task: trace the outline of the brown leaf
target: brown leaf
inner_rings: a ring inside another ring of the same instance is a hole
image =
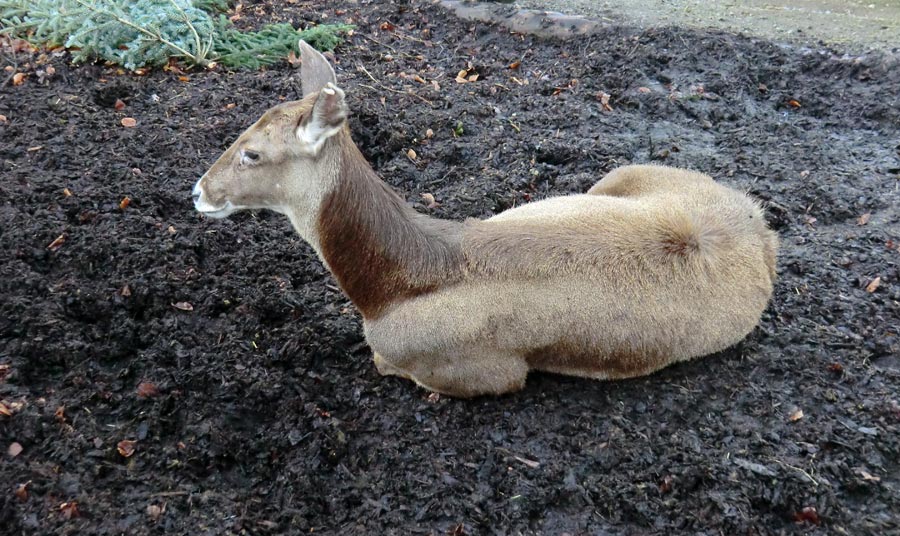
[[[124,127],[128,128],[132,128],[136,127],[137,123],[137,120],[133,118],[129,117],[126,117],[121,120],[121,125]]]
[[[136,392],[138,397],[145,398],[150,398],[159,395],[159,390],[156,385],[151,382],[147,381],[142,381],[137,387]]]
[[[430,403],[437,403],[440,399],[440,394],[435,392],[430,392],[426,399]]]
[[[795,522],[800,523],[804,522],[808,522],[818,526],[820,523],[820,519],[815,508],[813,507],[805,507],[799,512],[795,512],[793,516]]]
[[[291,50],[288,55],[287,60],[290,66],[294,68],[299,68],[302,63],[301,59],[297,56],[293,50]]]
[[[124,210],[130,205],[131,201],[130,197],[126,196],[120,201],[119,206],[120,210]]]
[[[599,91],[596,96],[596,97],[600,102],[604,111],[612,112],[613,110],[609,103],[609,99],[611,98],[611,95],[603,91]]]
[[[54,415],[56,420],[60,423],[64,423],[66,422],[65,411],[65,406],[60,406],[55,410]]]
[[[795,411],[791,413],[788,419],[791,422],[795,422],[803,418],[804,416],[802,409],[796,409]]]
[[[117,450],[120,455],[126,458],[131,457],[135,453],[135,449],[136,441],[132,440],[123,440],[117,443]]]
[[[47,247],[50,251],[57,251],[63,244],[66,240],[67,236],[64,232],[51,242]]]
[[[15,497],[22,502],[26,502],[29,496],[27,489],[31,482],[32,481],[28,481],[28,482],[21,484],[17,486],[14,492]]]
[[[14,86],[18,86],[22,85],[25,81],[27,75],[23,73],[15,73],[12,78],[12,82]]]
[[[421,196],[428,209],[439,207],[440,203],[436,202],[435,197],[430,193],[422,193]]]
[[[125,284],[120,291],[120,295],[124,297],[130,297],[132,294],[132,290],[131,290],[129,285]]]
[[[179,75],[178,78],[179,81],[184,82],[189,82],[190,80],[189,76]]]
[[[652,90],[650,88],[646,87],[638,87],[637,90],[639,93],[643,93],[647,94],[652,92]]]
[[[787,104],[791,107],[793,108],[797,108],[801,107],[801,106],[800,102],[795,99],[790,99]]]
[[[383,31],[387,31],[391,32],[396,30],[396,26],[391,23],[386,21],[380,25],[380,29]]]
[[[146,510],[148,515],[153,521],[157,521],[165,511],[166,505],[164,502],[162,505],[150,504],[148,505]]]
[[[406,153],[409,159],[413,161],[417,160],[417,154],[415,150],[411,148]]]
[[[871,474],[863,469],[859,468],[855,470],[864,480],[872,482],[880,482],[881,478],[877,476]]]
[[[879,276],[874,279],[866,286],[865,290],[869,293],[874,293],[879,287],[881,283],[881,277]]]
[[[666,475],[663,479],[659,486],[660,492],[666,494],[664,493],[668,493],[672,490],[674,479],[674,477],[670,475]]]
[[[865,213],[859,217],[857,221],[858,225],[862,226],[867,224],[869,221],[871,217],[871,213]]]
[[[9,417],[13,415],[12,409],[7,406],[4,402],[0,401],[0,416]]]
[[[434,135],[434,131],[430,128],[426,130],[425,137],[428,139],[432,138]]]
[[[836,374],[840,374],[843,373],[843,366],[839,363],[832,363],[828,366],[828,370]]]
[[[6,378],[9,374],[11,366],[10,364],[0,364],[0,382],[2,382],[6,380]]]
[[[17,442],[14,442],[9,445],[7,453],[11,457],[17,457],[24,450],[21,444]]]
[[[514,70],[519,69],[521,62],[519,61],[515,61],[509,65],[508,68]]]
[[[64,188],[63,193],[64,196],[66,197],[70,197],[73,195],[71,191],[67,188]]]
[[[0,123],[6,123],[8,120],[6,116],[1,114],[0,115]]]
[[[170,305],[179,310],[188,312],[193,311],[193,305],[189,302],[184,301],[180,302],[177,302]]]
[[[63,502],[59,507],[59,510],[62,516],[66,519],[70,519],[81,516],[76,501]]]
[[[412,77],[414,81],[415,81],[422,84],[427,84],[427,81],[419,75],[417,74],[416,74]]]
[[[115,110],[119,111],[123,110],[126,106],[126,104],[121,99],[117,99],[115,102],[114,106]]]

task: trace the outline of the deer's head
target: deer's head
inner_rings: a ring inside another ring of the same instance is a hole
[[[349,142],[349,136],[344,133],[348,111],[343,92],[336,84],[335,72],[324,56],[301,39],[300,46],[302,59],[301,76],[303,99],[278,105],[270,109],[254,124],[241,135],[197,182],[192,190],[195,209],[212,218],[223,218],[242,209],[269,209],[288,215],[300,234],[315,245],[312,229],[322,200],[338,179],[341,154],[340,141]]]

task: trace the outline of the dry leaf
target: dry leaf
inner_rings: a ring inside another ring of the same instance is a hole
[[[193,311],[193,307],[191,303],[190,302],[182,301],[183,302],[178,302],[171,304],[173,307],[179,310],[188,312]]]
[[[857,223],[861,226],[866,225],[869,221],[871,217],[871,213],[865,213],[859,217]]]
[[[479,75],[476,73],[471,75],[467,77],[468,82],[476,82],[478,79]]]
[[[603,91],[599,91],[596,96],[598,100],[599,100],[604,111],[608,111],[609,112],[613,111],[613,110],[609,103],[609,99],[611,98],[611,95]]]
[[[412,76],[413,80],[422,84],[427,84],[427,81],[423,78],[417,74],[416,74]]]
[[[136,392],[138,397],[145,398],[155,397],[160,393],[156,385],[151,382],[143,381],[137,387]]]
[[[66,240],[66,235],[64,232],[51,242],[47,247],[50,251],[57,251],[63,244]]]
[[[161,505],[149,504],[147,507],[147,514],[153,521],[157,521],[165,511],[166,504],[164,503]]]
[[[468,75],[468,71],[465,69],[460,71],[459,72],[454,80],[458,83],[463,84],[464,84],[468,82],[467,78],[465,77]]]
[[[66,422],[65,411],[65,406],[60,406],[55,410],[54,415],[56,420],[60,423],[64,423]]]
[[[820,524],[820,520],[816,510],[814,507],[805,507],[799,512],[794,513],[794,520],[799,523],[804,521],[809,522],[818,526]]]
[[[430,128],[426,130],[425,137],[428,139],[432,138],[434,134],[434,131]]]
[[[130,297],[132,294],[132,290],[131,290],[129,285],[127,284],[125,285],[124,285],[120,291],[120,295],[124,297]]]
[[[874,293],[879,287],[881,283],[881,277],[879,276],[874,279],[866,286],[865,290],[869,293]]]
[[[6,123],[8,120],[6,116],[1,114],[0,115],[0,123]]]
[[[800,102],[794,99],[792,99],[788,101],[788,105],[794,108],[798,108],[802,106],[801,105]]]
[[[117,99],[115,102],[114,106],[115,110],[119,111],[123,110],[126,106],[126,104],[121,99]]]
[[[169,227],[168,225],[167,231],[168,233],[173,235],[177,233],[177,231],[175,227],[171,225]]]
[[[509,65],[509,69],[515,70],[519,68],[521,64],[521,62],[519,61],[515,61]]]
[[[14,492],[15,497],[20,501],[23,502],[27,501],[29,495],[27,489],[31,482],[32,481],[28,481],[28,482],[21,484],[17,486]]]
[[[789,417],[789,421],[791,422],[795,422],[803,418],[804,416],[804,412],[800,409],[796,409]]]
[[[122,127],[131,128],[136,127],[137,123],[137,120],[133,118],[129,117],[126,117],[121,120]]]
[[[431,403],[437,403],[440,399],[440,394],[435,392],[431,392],[427,397],[427,401]]]
[[[21,85],[25,82],[26,76],[24,73],[15,73],[12,78],[12,82],[14,86],[19,86]]]
[[[63,502],[59,507],[59,511],[65,519],[70,519],[81,516],[76,501]]]
[[[136,441],[132,440],[121,440],[117,445],[117,450],[120,455],[126,458],[131,457],[135,453],[135,449]]]
[[[881,478],[873,475],[866,471],[862,469],[857,469],[856,471],[864,480],[874,482],[880,482]]]
[[[182,82],[189,82],[190,80],[188,76],[180,75],[179,77],[178,75],[178,80]]]
[[[672,485],[674,481],[674,477],[670,475],[666,475],[663,479],[661,483],[659,484],[659,488],[661,493],[669,493],[672,489]]]
[[[17,442],[12,442],[8,448],[8,452],[9,456],[14,457],[18,456],[24,450],[21,444]]]
[[[302,63],[301,59],[300,59],[292,49],[287,56],[287,60],[290,66],[294,68],[298,68]]]
[[[392,23],[386,21],[381,24],[380,27],[381,30],[391,32],[397,29],[396,28]]]
[[[646,87],[638,87],[637,90],[639,93],[643,93],[647,94],[652,92],[652,90],[650,88]]]
[[[430,193],[422,193],[421,196],[428,209],[439,207],[440,203],[436,202],[435,197]]]
[[[64,196],[66,197],[70,197],[73,195],[71,191],[67,188],[64,188],[63,193]]]
[[[414,149],[410,149],[407,151],[407,155],[409,159],[415,161],[417,157],[417,153]]]
[[[130,197],[126,196],[120,201],[119,206],[120,210],[124,210],[130,205],[131,201]]]
[[[13,415],[11,408],[8,407],[4,402],[0,401],[0,416],[9,417]]]

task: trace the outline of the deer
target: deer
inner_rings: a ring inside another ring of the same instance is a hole
[[[522,389],[531,370],[601,380],[614,380],[645,376],[672,364],[720,352],[741,342],[757,325],[772,296],[776,276],[777,234],[767,226],[760,202],[699,172],[654,165],[627,165],[611,170],[585,193],[551,197],[516,206],[485,219],[443,220],[418,212],[377,175],[350,136],[349,108],[330,62],[310,45],[300,40],[302,99],[272,106],[227,149],[192,188],[195,209],[209,218],[224,218],[240,210],[265,209],[285,215],[298,235],[313,249],[361,315],[364,335],[378,372],[411,380],[428,391],[461,398],[510,393]]]

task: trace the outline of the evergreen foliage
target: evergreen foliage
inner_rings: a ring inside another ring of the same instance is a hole
[[[320,50],[332,50],[341,40],[338,34],[352,29],[350,25],[321,25],[298,33],[290,24],[270,24],[255,32],[240,32],[224,15],[214,18],[209,12],[228,10],[228,0],[0,0],[0,32],[43,45],[62,46],[70,50],[75,61],[106,60],[133,70],[145,66],[163,65],[171,57],[180,57],[189,63],[204,66],[215,60],[230,68],[257,68],[280,61],[292,50],[297,52],[297,42],[301,37]]]

